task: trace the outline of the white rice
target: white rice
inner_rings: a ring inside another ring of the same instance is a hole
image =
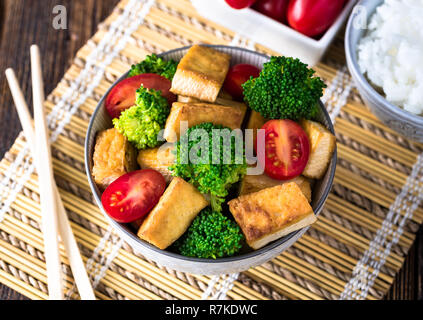
[[[358,62],[361,70],[373,84],[382,89],[388,101],[414,114],[423,115],[423,0],[386,0],[371,17],[368,26],[368,30],[366,34],[361,40],[358,47]]]

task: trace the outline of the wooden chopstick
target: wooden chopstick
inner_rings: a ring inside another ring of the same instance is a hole
[[[51,161],[51,153],[48,135],[48,130],[45,115],[44,104],[44,91],[39,50],[37,46],[31,46],[31,67],[35,129],[35,138],[37,146],[35,156],[37,166],[40,188],[40,200],[42,216],[42,224],[44,240],[48,285],[49,299],[55,300],[64,299],[60,257],[58,246],[59,244],[58,235],[58,225],[55,195],[52,185],[53,181],[53,173]]]
[[[66,212],[56,185],[54,180],[52,184],[54,189],[58,218],[58,222],[59,232],[67,254],[74,279],[82,300],[95,300],[94,292],[88,275],[86,271],[84,263],[81,257],[79,249],[68,220]],[[35,159],[36,149],[35,134],[31,117],[29,110],[13,70],[8,68],[6,71],[6,75],[24,133],[32,154],[33,154]],[[36,161],[34,161],[37,167]]]

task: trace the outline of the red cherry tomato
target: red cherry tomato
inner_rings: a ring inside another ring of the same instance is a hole
[[[294,121],[285,119],[286,120],[271,120],[265,123],[262,128],[265,130],[265,158],[258,161],[264,161],[265,172],[269,177],[280,180],[288,180],[300,175],[304,170],[308,162],[310,150],[310,143],[307,135],[300,125]]]
[[[103,192],[101,199],[102,204],[107,214],[115,220],[122,223],[129,223],[145,217],[158,202],[166,187],[166,183],[164,178],[161,173],[152,169],[146,169],[130,172],[120,177],[110,184],[107,189]]]
[[[145,88],[159,90],[162,92],[162,96],[168,100],[169,105],[176,101],[176,96],[170,92],[171,85],[171,81],[164,77],[157,74],[147,73],[128,78],[121,81],[112,89],[106,99],[105,104],[106,109],[112,118],[117,118],[120,116],[121,112],[135,104],[135,92],[142,84]]]
[[[243,9],[249,7],[257,1],[255,0],[225,0],[228,5],[235,9]]]
[[[342,10],[345,2],[345,0],[291,0],[288,7],[287,18],[289,25],[294,29],[310,37],[313,37],[321,34],[327,30],[334,22]]]
[[[289,2],[289,0],[260,0],[254,4],[253,9],[254,9],[263,14],[273,19],[283,23],[286,23],[286,15]]]
[[[237,64],[229,69],[224,85],[224,89],[236,100],[243,100],[243,90],[241,86],[244,83],[252,77],[255,78],[259,76],[261,70],[254,66],[249,64]]]

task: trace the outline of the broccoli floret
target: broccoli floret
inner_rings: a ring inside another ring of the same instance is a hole
[[[269,62],[265,63],[259,77],[250,79],[242,85],[243,89],[244,99],[252,109],[258,112],[264,117],[270,119],[287,119],[298,120],[301,118],[312,119],[318,114],[318,103],[320,98],[323,94],[323,90],[326,86],[322,80],[318,77],[314,76],[315,71],[302,62],[298,59],[287,57],[277,57],[273,56]]]
[[[160,75],[170,80],[172,80],[177,68],[178,62],[171,60],[164,60],[163,58],[159,57],[155,54],[153,54],[146,57],[145,60],[136,65],[132,65],[131,69],[129,73],[129,77],[141,74],[148,73],[155,73]]]
[[[210,197],[211,205],[214,211],[221,212],[222,208],[222,204],[227,196],[229,188],[240,180],[245,175],[247,167],[245,157],[245,151],[244,146],[236,148],[236,140],[235,136],[231,136],[229,145],[224,144],[224,139],[220,139],[219,144],[213,147],[213,130],[226,130],[226,134],[231,134],[233,130],[211,123],[203,123],[189,129],[176,144],[176,163],[169,167],[173,176],[177,176],[182,178],[194,185],[200,192]],[[200,137],[194,139],[190,139],[190,135],[197,129],[203,129],[207,133],[209,138],[208,145],[201,147],[204,142]],[[197,149],[198,159],[203,161],[196,161],[192,156]],[[203,154],[204,149],[207,154]],[[216,151],[220,150],[219,155]]]
[[[212,211],[209,207],[200,212],[187,231],[174,245],[182,255],[187,256],[201,258],[212,258],[214,259],[224,257],[231,256],[238,252],[241,248],[244,237],[237,223],[228,218],[221,213]]]
[[[160,91],[152,89],[147,89],[142,86],[136,91],[136,104],[122,112],[119,118],[114,118],[113,123],[114,127],[139,149],[152,148],[162,143],[158,139],[158,135],[161,129],[163,129],[168,115],[169,115],[169,109],[167,99],[162,96]]]

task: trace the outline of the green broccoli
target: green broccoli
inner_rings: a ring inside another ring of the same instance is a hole
[[[189,129],[176,144],[176,163],[169,167],[173,176],[181,177],[195,186],[202,193],[210,196],[211,205],[214,211],[221,212],[223,203],[228,194],[228,189],[245,175],[247,167],[245,157],[245,151],[244,146],[236,149],[235,136],[231,136],[229,145],[224,144],[224,139],[220,139],[218,146],[216,143],[213,149],[213,130],[225,130],[229,134],[233,133],[231,129],[211,123],[203,123]],[[205,142],[199,137],[193,140],[191,134],[198,129],[203,129],[208,134],[209,146],[205,145],[207,154],[203,154],[201,146],[201,142]],[[204,161],[196,161],[192,158],[192,154],[197,150],[198,157],[206,160]],[[219,147],[219,155],[217,152]]]
[[[153,54],[146,57],[145,60],[136,65],[132,65],[131,69],[129,73],[129,77],[145,73],[155,73],[160,75],[170,80],[172,80],[177,68],[178,62],[171,60],[164,60],[163,58],[159,57],[155,54]]]
[[[298,59],[287,57],[279,57],[273,56],[269,62],[265,63],[259,77],[250,79],[242,85],[243,89],[244,99],[252,109],[258,112],[264,117],[270,119],[287,119],[298,120],[301,118],[312,119],[317,115],[319,98],[323,95],[323,90],[326,86],[320,78],[314,76],[315,71],[302,62]]]
[[[228,218],[221,213],[212,211],[210,206],[202,211],[194,220],[184,235],[176,241],[175,246],[183,256],[187,256],[207,259],[212,258],[214,259],[224,257],[231,256],[238,252],[241,248],[244,237],[237,223]]]
[[[139,149],[151,148],[155,147],[161,143],[158,139],[158,135],[161,129],[163,129],[170,110],[169,109],[167,99],[162,96],[160,91],[152,89],[147,89],[142,86],[136,91],[136,104],[122,112],[119,118],[112,119],[114,127]]]

